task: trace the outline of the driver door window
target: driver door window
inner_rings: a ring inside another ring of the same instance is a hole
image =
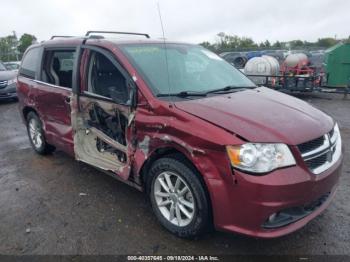
[[[124,103],[128,100],[128,90],[125,77],[112,62],[111,60],[102,54],[91,50],[87,70],[87,90],[89,93],[98,95],[106,98],[113,99],[115,102]]]

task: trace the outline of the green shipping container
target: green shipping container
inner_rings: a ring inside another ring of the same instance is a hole
[[[325,65],[327,80],[327,86],[336,87],[345,87],[349,85],[350,81],[350,43],[340,43],[326,50],[325,59]]]

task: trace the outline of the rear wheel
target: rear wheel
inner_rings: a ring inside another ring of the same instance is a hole
[[[51,145],[46,142],[43,129],[42,127],[42,123],[39,117],[33,112],[29,112],[27,116],[27,130],[30,142],[33,148],[38,154],[42,154],[43,155],[51,153],[55,150],[54,146]]]
[[[195,172],[181,161],[173,158],[163,158],[156,161],[152,166],[149,173],[149,178],[150,197],[153,210],[156,216],[162,225],[171,232],[180,237],[189,238],[197,236],[205,232],[209,227],[209,203],[205,193],[204,186]]]

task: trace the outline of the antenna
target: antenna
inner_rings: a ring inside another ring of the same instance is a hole
[[[163,38],[165,40],[165,33],[162,19],[160,7],[159,2],[157,2],[157,8],[159,16],[161,26]],[[165,41],[163,42],[165,43]]]
[[[170,98],[170,85],[169,68],[168,63],[167,48],[165,38],[165,33],[162,18],[161,14],[160,5],[158,1],[157,4],[157,8],[160,21],[162,31],[163,39],[163,43],[165,51],[165,59],[167,72],[168,88],[168,92]]]

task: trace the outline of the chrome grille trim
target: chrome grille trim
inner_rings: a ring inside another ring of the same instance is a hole
[[[305,159],[309,159],[308,157],[318,153],[327,149],[328,147],[329,149],[329,139],[327,139],[328,134],[327,134],[323,136],[324,140],[323,144],[319,147],[313,150],[303,153],[302,156]]]
[[[319,174],[327,170],[337,162],[341,156],[341,148],[342,146],[341,141],[341,137],[338,126],[336,125],[331,132],[324,135],[324,140],[323,144],[319,147],[310,151],[301,154],[304,161],[309,168],[311,172],[315,174]],[[322,155],[326,160],[322,163],[318,163]],[[309,166],[315,166],[315,162],[318,166],[312,168]],[[313,163],[311,161],[315,159]]]
[[[8,85],[8,81],[6,80],[2,81],[0,81],[0,88],[4,88]]]

